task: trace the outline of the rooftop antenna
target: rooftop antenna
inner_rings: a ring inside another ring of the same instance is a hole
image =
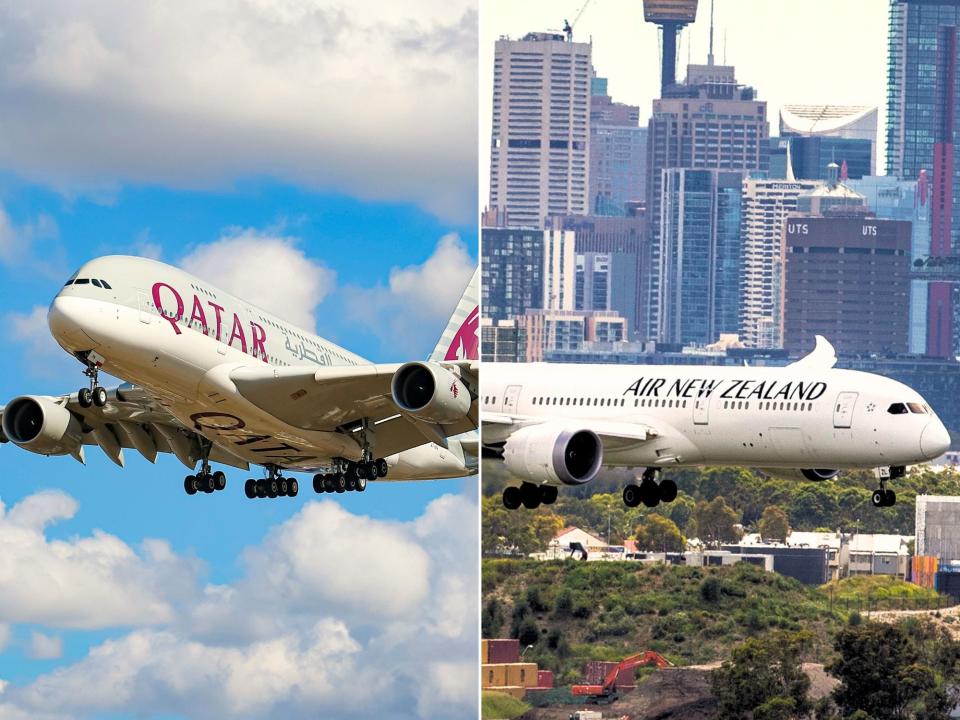
[[[710,13],[709,40],[709,46],[707,62],[708,66],[713,66],[714,64],[714,0],[711,0]]]

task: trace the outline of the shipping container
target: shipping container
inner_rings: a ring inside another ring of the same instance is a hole
[[[481,640],[481,664],[489,664],[488,645],[488,640]]]
[[[507,685],[506,666],[501,664],[483,664],[481,672],[482,688],[495,688]]]
[[[537,674],[537,688],[552,688],[554,685],[554,681],[553,672],[549,670],[539,670]]]
[[[488,661],[491,664],[506,663],[515,663],[519,661],[519,641],[515,639],[491,639],[487,641],[488,655]]]
[[[939,568],[938,558],[931,556],[914,556],[911,560],[911,582],[919,586],[931,589],[935,586],[936,578]]]
[[[960,602],[960,573],[939,571],[936,575],[936,589],[942,594],[949,595],[956,601]]]
[[[506,684],[512,686],[533,687],[537,685],[538,679],[538,666],[534,663],[514,663],[506,665]]]

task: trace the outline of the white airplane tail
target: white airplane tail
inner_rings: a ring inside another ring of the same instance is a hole
[[[434,361],[479,360],[479,267],[471,278],[457,306],[435,348],[428,359]]]

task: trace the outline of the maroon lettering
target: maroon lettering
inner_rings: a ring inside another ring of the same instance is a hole
[[[200,301],[198,297],[194,294],[193,299],[193,303],[192,312],[190,320],[191,324],[195,321],[199,321],[205,334],[208,330],[205,314]]]
[[[228,343],[227,344],[232,347],[234,339],[239,339],[241,344],[241,348],[244,353],[247,353],[247,344],[243,328],[237,315],[233,313],[233,322],[231,335]]]
[[[216,336],[217,340],[221,340],[222,322],[222,312],[224,308],[210,301],[207,301],[210,306],[214,308],[216,317]]]
[[[251,321],[252,345],[252,353],[254,357],[259,357],[265,362],[267,362],[267,354],[265,348],[265,331],[263,327],[256,323]]]
[[[153,302],[155,306],[165,320],[170,323],[176,334],[182,334],[177,322],[182,319],[184,310],[184,304],[182,299],[177,290],[168,284],[161,282],[156,282],[152,288],[152,294]],[[166,288],[172,292],[177,304],[177,310],[175,318],[168,316],[167,312],[164,308],[160,295],[160,288]]]

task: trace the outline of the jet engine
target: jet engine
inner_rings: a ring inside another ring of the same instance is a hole
[[[599,436],[591,430],[558,426],[551,423],[523,428],[513,433],[506,442],[503,455],[506,467],[516,476],[536,484],[543,483],[577,485],[588,482],[596,476],[602,464],[603,446]]]
[[[79,421],[64,407],[55,403],[51,398],[39,396],[20,396],[11,401],[3,410],[2,425],[3,433],[10,441],[27,450],[44,455],[62,455],[74,453],[82,444],[82,432]]]
[[[470,392],[459,377],[439,364],[430,362],[411,362],[403,365],[395,372],[391,384],[392,400],[402,411],[419,420],[442,425],[455,423],[466,417],[470,410],[472,402]]]
[[[829,480],[835,478],[841,471],[837,469],[807,469],[785,468],[760,468],[760,471],[767,475],[783,479],[796,480],[819,481]]]

